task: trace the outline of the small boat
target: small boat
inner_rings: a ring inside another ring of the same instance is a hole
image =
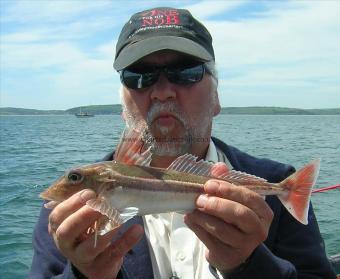
[[[93,117],[94,115],[95,114],[91,114],[86,112],[81,112],[83,113],[79,113],[75,114],[77,118],[78,117]]]
[[[92,117],[95,115],[87,112],[82,112],[81,108],[80,107],[80,112],[75,114],[75,116],[80,118],[87,117]]]

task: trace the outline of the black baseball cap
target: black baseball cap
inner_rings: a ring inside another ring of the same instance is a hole
[[[208,30],[199,21],[194,18],[188,10],[165,7],[160,7],[147,10],[134,14],[124,26],[119,36],[116,48],[115,60],[113,66],[118,71],[123,69],[129,66],[145,56],[160,50],[174,50],[193,57],[200,61],[206,62],[207,61],[215,60],[214,52],[212,44],[212,38]]]

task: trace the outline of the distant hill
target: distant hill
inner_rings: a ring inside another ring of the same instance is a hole
[[[0,108],[0,115],[60,115],[65,114],[65,111],[61,110],[40,110],[32,109],[20,108],[6,107],[2,107],[4,108]]]
[[[71,114],[75,114],[82,110],[82,112],[85,112],[97,115],[117,114],[121,114],[122,110],[122,108],[120,104],[115,104],[113,105],[99,105],[85,106],[72,108],[65,111],[66,113]]]
[[[273,107],[224,107],[221,111],[222,114],[239,114],[262,115],[340,115],[340,108],[328,109],[303,109],[293,108]]]
[[[115,104],[113,105],[97,105],[77,107],[72,108],[65,110],[40,110],[20,108],[16,108],[8,107],[0,108],[0,115],[69,115],[69,114],[73,115],[79,112],[81,107],[82,112],[90,113],[96,115],[109,115],[114,114],[118,115],[121,114],[122,108],[120,104]],[[340,108],[328,109],[300,109],[294,108],[272,107],[225,107],[221,109],[221,114],[238,114],[261,115],[340,115]]]
[[[0,108],[0,115],[67,115],[71,114],[73,115],[80,112],[80,108],[83,112],[85,112],[98,115],[121,114],[122,109],[120,104],[116,104],[112,105],[97,105],[77,107],[72,108],[65,110],[40,110],[32,109],[18,108],[6,107]]]

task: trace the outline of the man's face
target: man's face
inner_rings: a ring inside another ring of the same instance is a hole
[[[170,82],[162,72],[157,82],[151,86],[143,89],[133,89],[123,86],[122,93],[123,114],[128,126],[136,128],[144,127],[144,134],[146,139],[149,143],[153,143],[153,153],[160,156],[178,156],[193,151],[193,147],[200,145],[207,147],[209,143],[211,132],[212,118],[219,113],[220,107],[216,90],[216,82],[209,74],[205,74],[200,82],[188,85],[180,85]],[[181,64],[187,57],[183,56],[178,53],[170,51],[162,51],[147,56],[137,63],[140,65],[156,65],[160,66]]]

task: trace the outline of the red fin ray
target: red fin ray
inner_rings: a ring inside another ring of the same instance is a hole
[[[315,184],[316,180],[318,176],[320,165],[320,160],[318,159],[311,162],[296,172],[280,183],[282,187],[288,190],[287,196],[279,196],[279,198],[288,211],[299,221],[304,224],[308,224],[308,213],[310,200],[312,189]]]
[[[114,159],[119,162],[129,165],[139,165],[148,166],[151,161],[152,154],[149,148],[145,150],[145,146],[142,138],[141,133],[131,128],[132,129],[125,129],[123,133],[116,151]]]

